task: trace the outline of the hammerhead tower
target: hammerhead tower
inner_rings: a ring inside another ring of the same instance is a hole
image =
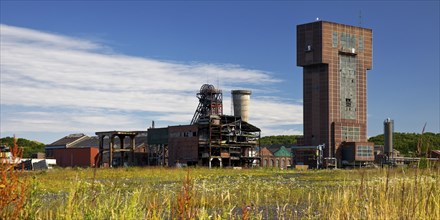
[[[303,67],[304,120],[304,144],[314,146],[325,143],[325,157],[335,157],[340,164],[342,153],[342,147],[347,144],[355,145],[357,149],[362,150],[364,145],[372,148],[372,144],[367,142],[367,85],[366,72],[372,68],[372,30],[364,28],[323,21],[297,25],[297,65]]]

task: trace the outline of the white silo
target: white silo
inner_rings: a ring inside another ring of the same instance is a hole
[[[241,117],[242,120],[247,122],[249,118],[249,111],[250,99],[251,91],[249,90],[232,90],[231,95],[232,93],[232,99],[234,112],[234,116],[239,117]]]

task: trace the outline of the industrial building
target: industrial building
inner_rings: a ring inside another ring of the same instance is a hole
[[[270,145],[270,146],[261,147],[260,153],[261,161],[261,167],[272,168],[277,168],[284,169],[291,168],[292,162],[292,154],[290,148],[283,146]]]
[[[204,84],[197,95],[199,103],[190,124],[186,125],[170,126],[163,128],[155,128],[154,124],[146,131],[105,131],[95,132],[96,136],[90,137],[83,134],[71,134],[60,139],[45,147],[46,157],[56,159],[57,165],[62,167],[73,166],[92,167],[90,166],[107,167],[130,166],[186,166],[197,165],[213,167],[236,166],[258,166],[260,162],[260,157],[258,140],[260,136],[261,130],[248,122],[249,114],[249,107],[251,91],[247,90],[236,90],[232,91],[234,115],[223,115],[222,91],[211,85]]]
[[[374,144],[367,141],[367,97],[366,93],[367,83],[367,70],[372,69],[372,30],[364,28],[324,21],[311,22],[297,26],[297,65],[303,67],[303,78],[304,146],[313,146],[324,145],[324,166],[340,166],[344,163],[362,163],[374,160]]]
[[[323,143],[322,145],[312,146],[291,146],[291,150],[293,157],[293,165],[306,166],[309,168],[314,168],[318,169],[323,167],[324,159],[324,152],[325,146]]]
[[[223,114],[223,95],[222,91],[209,84],[204,84],[201,88],[197,95],[199,102],[190,125],[170,126],[166,128],[152,128],[148,129],[148,144],[164,152],[163,161],[162,163],[171,166],[177,166],[196,165],[213,167],[236,166],[246,166],[244,167],[256,166],[260,164],[259,149],[258,139],[260,138],[261,130],[248,122],[249,116],[249,103],[251,91],[247,90],[235,90],[231,92],[233,101],[234,112],[233,116]]]
[[[54,159],[54,150],[57,149],[63,149],[75,147],[76,144],[88,139],[89,137],[84,134],[80,133],[76,134],[71,134],[64,137],[52,143],[45,146],[45,157],[48,158]]]
[[[122,138],[105,136],[108,134],[119,133],[115,131],[110,132],[97,132],[97,136],[93,136],[91,137],[84,134],[70,134],[50,144],[45,146],[46,156],[47,159],[56,159],[56,165],[60,167],[93,167],[97,165],[106,167],[111,166],[121,166],[128,162],[132,155],[131,152],[124,154],[128,150],[123,146],[131,146],[128,138],[121,143]],[[134,156],[133,165],[147,165],[148,157],[148,153],[146,150],[147,141],[146,132],[137,132],[135,138],[131,141],[135,143],[133,152]],[[126,149],[121,151],[121,150],[121,146]],[[110,149],[112,150],[110,154]]]
[[[95,165],[95,158],[99,151],[98,148],[94,147],[85,147],[83,148],[77,147],[73,148],[57,149],[54,149],[53,153],[53,157],[56,161],[56,165],[60,167],[94,167]]]

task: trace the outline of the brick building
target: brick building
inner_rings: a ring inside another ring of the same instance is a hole
[[[170,166],[175,166],[178,164],[196,165],[198,162],[198,146],[199,138],[197,133],[198,131],[198,125],[185,125],[183,126],[172,126],[168,127],[169,137],[168,142],[169,156],[168,162]]]
[[[331,158],[335,157],[340,165],[342,160],[342,147],[345,142],[355,142],[366,143],[362,145],[352,144],[348,146],[360,146],[363,151],[367,151],[365,158],[373,155],[373,143],[367,143],[367,97],[366,91],[367,83],[366,72],[372,68],[372,30],[363,28],[323,21],[319,21],[297,26],[297,65],[303,67],[304,122],[304,145],[316,146],[325,143],[324,155]]]
[[[98,146],[97,139],[83,134],[70,134],[50,144],[45,146],[46,158],[56,159],[56,164],[61,167],[66,167],[70,166],[73,167],[77,166],[82,167],[93,167],[95,164],[95,158],[99,151]]]
[[[73,147],[75,148],[55,149],[53,151],[53,155],[55,159],[56,157],[56,164],[61,167],[94,167],[95,165],[95,159],[98,153],[99,153],[99,149],[95,147],[87,147],[83,148],[77,147]]]
[[[290,149],[287,148],[283,146],[269,146],[265,147],[262,147],[260,152],[261,162],[261,166],[264,167],[271,167],[285,169],[289,168],[292,164],[292,155]]]
[[[56,164],[61,167],[94,167],[99,160],[98,157],[100,142],[99,136],[94,136],[90,137],[84,134],[71,134],[45,146],[46,157],[50,159],[56,159]],[[148,156],[146,151],[147,139],[146,132],[137,132],[139,133],[134,139],[135,144],[133,165],[147,165]],[[124,161],[129,161],[130,154],[121,155],[120,153],[114,153],[112,156],[114,165],[116,165],[122,161],[120,157],[124,156]],[[109,159],[108,148],[106,148],[107,152],[102,155],[101,165],[105,166],[109,166]],[[120,150],[122,140],[116,137],[113,143],[113,148],[116,150]],[[103,139],[103,146],[109,146],[110,140],[108,137]],[[124,146],[130,146],[130,142],[129,138],[124,138]]]

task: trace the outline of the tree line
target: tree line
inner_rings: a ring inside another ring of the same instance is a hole
[[[398,150],[402,155],[407,156],[417,156],[417,145],[420,140],[421,151],[423,156],[426,149],[433,150],[440,150],[440,133],[435,133],[427,132],[423,134],[412,133],[408,133],[394,132],[394,149]],[[288,146],[297,144],[297,139],[303,137],[300,135],[276,135],[274,136],[265,136],[260,138],[260,144],[265,145],[280,144]],[[24,149],[23,157],[28,158],[32,156],[32,154],[39,152],[44,152],[45,144],[35,141],[29,140],[22,138],[18,138],[17,141],[18,146]],[[372,142],[376,145],[384,145],[384,135],[380,134],[369,138],[368,141]],[[13,137],[5,137],[0,139],[0,145],[13,146]]]
[[[260,144],[263,145],[282,144],[288,145],[292,145],[297,143],[297,138],[303,137],[300,135],[279,135],[277,136],[265,136],[260,138]]]
[[[408,133],[394,132],[393,135],[394,149],[398,150],[398,151],[405,156],[417,156],[417,147],[420,140],[420,149],[423,156],[427,150],[440,150],[440,133],[435,133],[427,132],[422,134],[412,133]],[[384,134],[371,137],[367,140],[370,142],[374,142],[376,146],[377,145],[384,145]]]
[[[46,144],[35,141],[29,140],[22,138],[17,138],[17,145],[21,148],[23,148],[23,158],[30,158],[34,153],[41,152],[45,152],[44,146]],[[5,137],[0,139],[0,145],[4,146],[11,147],[13,146],[14,138],[12,137]]]
[[[398,150],[402,155],[407,156],[417,156],[417,148],[419,140],[422,155],[425,155],[426,149],[431,150],[440,150],[440,133],[435,133],[427,132],[423,134],[395,132],[393,136],[394,144],[394,149]],[[303,137],[299,135],[280,135],[278,136],[267,136],[260,138],[260,144],[263,145],[280,144],[289,145],[293,145],[297,143],[297,138]],[[368,141],[372,142],[376,145],[384,145],[384,135],[380,134],[369,138]]]

